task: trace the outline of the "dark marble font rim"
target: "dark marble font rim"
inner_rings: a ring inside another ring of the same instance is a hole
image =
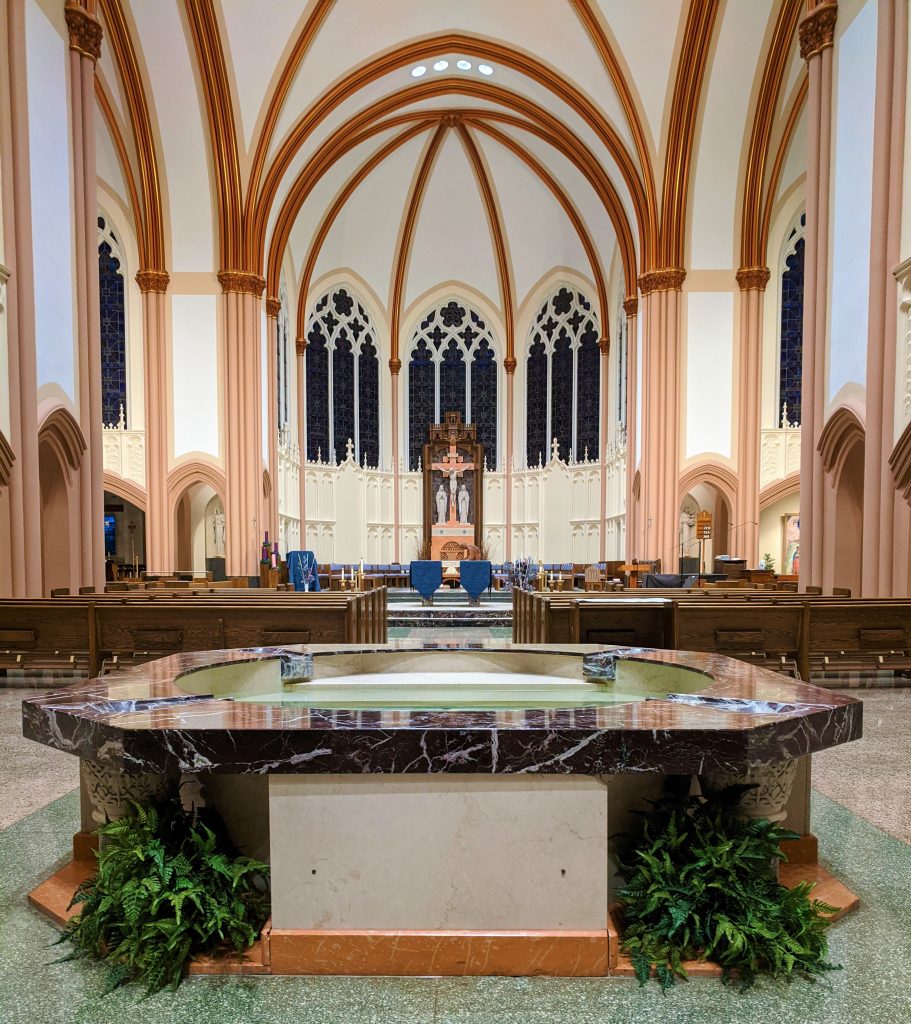
[[[860,738],[863,705],[852,697],[793,680],[753,665],[710,653],[642,649],[622,652],[624,657],[673,665],[704,675],[706,686],[688,695],[590,708],[513,711],[404,712],[334,711],[248,704],[186,692],[178,681],[189,674],[226,664],[271,659],[290,661],[336,653],[415,651],[507,651],[612,657],[619,649],[598,645],[532,645],[498,641],[453,644],[402,640],[383,645],[310,645],[179,654],[22,701],[24,736],[86,759],[131,772],[211,772],[248,774],[429,773],[433,772],[594,774],[704,771],[741,773]]]

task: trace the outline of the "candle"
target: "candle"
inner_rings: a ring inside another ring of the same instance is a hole
[[[345,570],[344,566],[342,566],[341,577],[341,581],[343,586],[344,586],[345,580]]]

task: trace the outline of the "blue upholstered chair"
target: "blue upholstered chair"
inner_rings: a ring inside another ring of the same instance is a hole
[[[286,559],[289,571],[289,580],[293,586],[295,591],[321,591],[315,556],[311,550],[288,552]]]
[[[459,563],[460,585],[468,594],[470,604],[478,604],[482,593],[490,588],[492,584],[492,566],[490,561],[478,560],[464,560]]]
[[[410,579],[412,588],[418,591],[425,602],[432,603],[433,595],[442,585],[442,577],[443,573],[442,562],[438,560],[413,560],[410,564]]]

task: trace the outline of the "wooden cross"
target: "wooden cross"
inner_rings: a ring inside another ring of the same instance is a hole
[[[454,525],[458,523],[457,508],[457,481],[466,471],[476,469],[474,463],[464,461],[464,457],[458,453],[454,440],[450,440],[449,451],[442,456],[442,461],[431,463],[431,469],[440,471],[449,479],[449,499],[448,506],[449,512],[447,525]]]

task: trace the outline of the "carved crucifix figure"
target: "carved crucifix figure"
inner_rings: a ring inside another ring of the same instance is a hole
[[[458,511],[457,507],[459,479],[465,472],[476,468],[473,462],[465,462],[463,456],[458,453],[457,446],[454,440],[450,440],[449,451],[443,455],[441,461],[432,463],[431,469],[441,471],[449,481],[448,510],[447,523],[454,524],[458,522]]]

